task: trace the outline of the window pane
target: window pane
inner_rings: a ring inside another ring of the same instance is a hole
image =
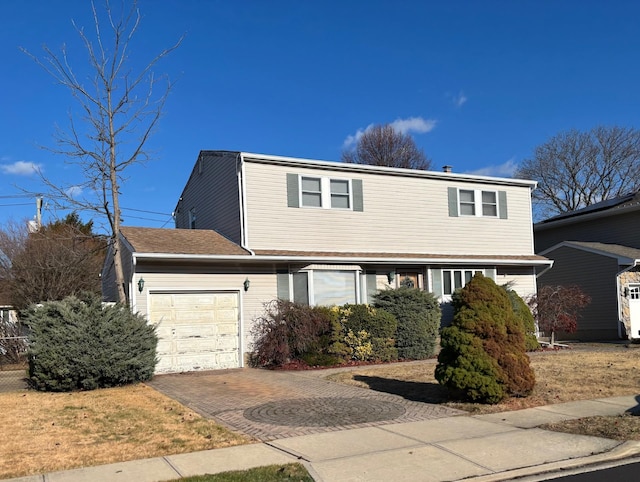
[[[304,206],[317,207],[321,207],[321,193],[309,193],[303,192],[302,197],[302,205]]]
[[[334,208],[343,208],[347,209],[350,207],[349,204],[349,196],[347,195],[336,195],[332,194],[331,197],[331,207]]]
[[[494,205],[483,204],[482,208],[482,212],[483,216],[488,216],[497,217],[497,207],[498,206]]]
[[[356,272],[348,271],[331,271],[315,270],[313,274],[314,304],[329,306],[356,302]]]
[[[473,204],[461,204],[460,207],[460,214],[463,215],[475,215],[475,205]]]
[[[463,272],[455,270],[457,271],[454,271],[454,288],[457,289],[462,288],[462,273]]]
[[[330,183],[331,189],[331,193],[334,194],[349,194],[349,182],[346,180],[331,180]]]
[[[473,276],[473,275],[472,271],[465,271],[465,285],[470,282]]]
[[[309,305],[308,288],[308,272],[299,272],[297,273],[293,273],[293,302]]]
[[[473,203],[474,201],[474,191],[468,190],[460,190],[459,192],[460,198],[460,202],[463,203]]]
[[[451,283],[451,271],[443,271],[443,291],[444,295],[450,295],[452,294]]]
[[[321,182],[320,178],[314,178],[302,177],[302,190],[304,191],[321,192]]]
[[[482,202],[485,203],[489,203],[496,204],[496,193],[491,191],[483,191],[482,194]]]

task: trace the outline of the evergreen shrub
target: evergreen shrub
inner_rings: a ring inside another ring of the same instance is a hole
[[[505,290],[489,279],[478,273],[465,287],[454,293],[452,301],[454,312],[453,324],[441,331],[441,348],[435,373],[436,379],[454,393],[472,401],[486,403],[496,403],[508,396],[526,396],[533,390],[535,378],[525,351],[524,334],[521,324],[513,310],[511,301]]]
[[[392,361],[398,359],[398,352],[395,346],[397,327],[397,320],[393,315],[385,310],[376,308],[365,304],[348,304],[338,309],[341,326],[340,337],[344,340],[351,340],[355,338],[361,340],[361,347],[354,350],[351,345],[349,353],[354,359],[384,361]],[[365,343],[370,343],[371,347],[370,354]],[[361,355],[368,352],[366,356]]]
[[[157,362],[156,356],[157,338],[155,326],[149,325],[142,315],[130,313],[129,307],[119,304],[104,307],[98,295],[87,293],[79,297],[71,296],[61,301],[53,301],[31,306],[23,312],[23,318],[30,330],[28,357],[30,382],[35,389],[47,391],[89,390],[123,385],[151,379]]]
[[[409,287],[402,287],[395,289],[380,290],[374,297],[374,306],[383,309],[397,317],[397,326],[396,345],[400,359],[425,359],[434,355],[437,344],[437,338],[441,320],[441,311],[439,302],[433,294],[417,289]]]
[[[530,308],[524,300],[513,290],[507,288],[507,294],[509,295],[513,309],[519,321],[524,332],[525,340],[525,347],[526,351],[535,351],[539,349],[540,345],[537,339],[535,320]]]

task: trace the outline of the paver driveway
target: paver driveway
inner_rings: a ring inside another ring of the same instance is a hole
[[[464,413],[457,410],[437,405],[406,400],[399,396],[332,382],[304,372],[266,370],[262,369],[243,368],[238,369],[164,375],[156,376],[148,385],[187,406],[206,417],[212,418],[231,429],[243,432],[262,441],[267,441],[301,435],[362,427],[447,417]]]

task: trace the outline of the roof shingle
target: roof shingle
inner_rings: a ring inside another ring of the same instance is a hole
[[[170,229],[133,227],[122,227],[121,233],[137,253],[156,253],[198,255],[251,255],[248,251],[213,230]]]

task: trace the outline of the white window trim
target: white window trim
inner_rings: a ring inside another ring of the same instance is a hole
[[[355,279],[355,304],[361,303],[361,292],[366,281],[362,282],[361,278],[364,273],[361,269],[355,269],[350,267],[346,267],[343,269],[320,269],[316,268],[312,269],[301,269],[295,272],[298,273],[307,273],[307,285],[309,306],[316,306],[315,301],[315,293],[313,275],[314,271],[336,271],[353,272]],[[289,299],[293,301],[294,299],[294,283],[293,278],[294,272],[289,272]]]
[[[322,176],[299,174],[298,184],[299,188],[298,197],[299,195],[299,205],[301,208],[316,209],[330,209],[348,211],[353,211],[353,193],[352,180],[348,178],[343,178]],[[303,203],[303,178],[312,179],[319,179],[320,181],[321,206],[308,206]],[[346,181],[348,184],[348,201],[349,207],[347,208],[332,207],[331,198],[331,181]]]
[[[500,217],[499,194],[497,190],[483,189],[476,189],[458,188],[458,214],[462,217],[479,217],[498,218]],[[484,215],[483,212],[482,192],[489,192],[494,193],[495,197],[496,215]],[[462,202],[460,192],[463,191],[470,191],[474,193],[474,209],[475,213],[473,215],[469,214],[463,214],[462,209],[462,204],[471,204]]]
[[[455,267],[453,268],[440,268],[440,280],[442,293],[437,295],[442,297],[444,302],[451,301],[452,295],[456,290],[455,285],[455,278],[453,272],[457,271],[461,271],[463,274],[463,280],[464,278],[464,271],[472,271],[472,276],[479,272],[484,276],[486,276],[486,268],[460,267]],[[451,294],[445,294],[445,279],[444,272],[451,272],[451,284],[450,286],[451,290]],[[462,287],[463,287],[467,284],[465,283]]]

